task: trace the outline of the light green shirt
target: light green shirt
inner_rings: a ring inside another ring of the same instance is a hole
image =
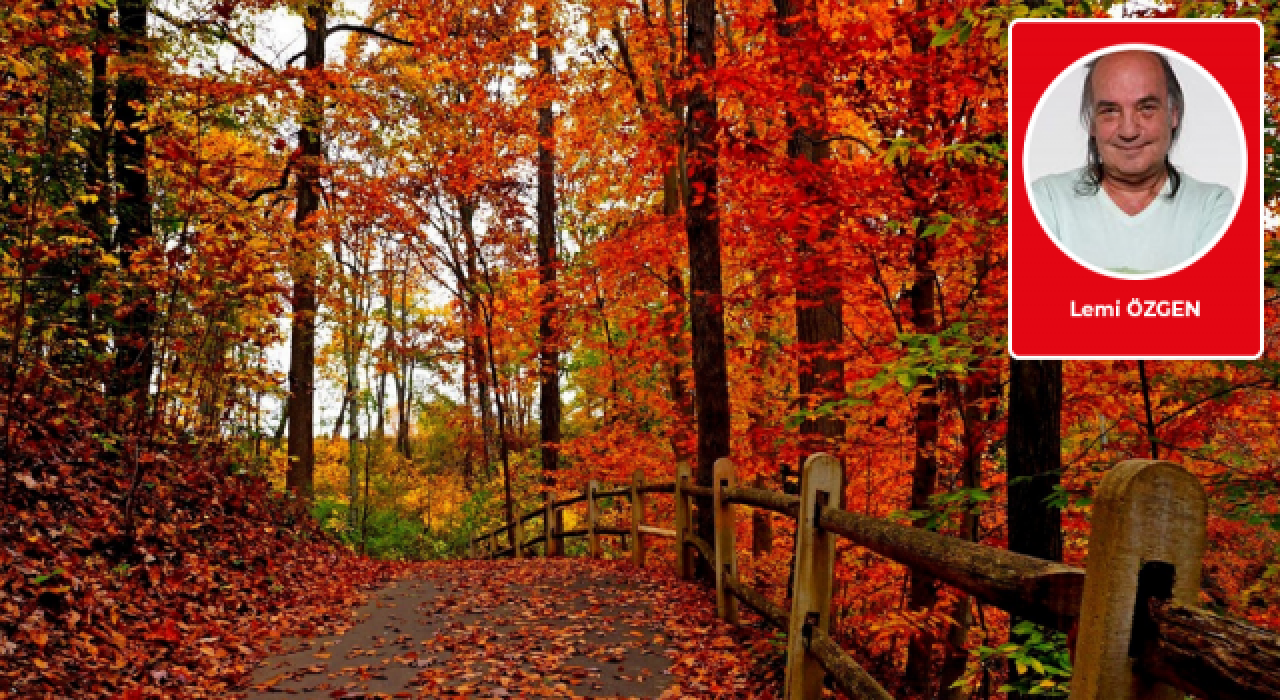
[[[1181,183],[1176,196],[1171,198],[1172,182],[1167,180],[1162,192],[1142,211],[1132,217],[1120,209],[1100,186],[1093,195],[1076,191],[1084,173],[1083,169],[1042,177],[1032,184],[1032,194],[1037,211],[1050,234],[1075,256],[1097,267],[1122,274],[1137,274],[1161,271],[1175,266],[1193,257],[1209,244],[1223,228],[1233,208],[1234,200],[1229,189],[1220,185],[1200,182],[1180,171]]]

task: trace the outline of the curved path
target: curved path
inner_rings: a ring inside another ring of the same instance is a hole
[[[705,588],[619,562],[558,558],[490,561],[455,561],[426,564],[418,575],[387,585],[354,614],[353,626],[342,635],[293,641],[254,671],[247,698],[380,698],[501,697],[754,698],[773,696],[776,677],[763,680],[748,677],[754,654],[770,648],[765,635],[752,626],[732,628],[714,619],[714,599]]]

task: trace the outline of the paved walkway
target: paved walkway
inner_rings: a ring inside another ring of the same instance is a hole
[[[344,635],[292,641],[280,655],[265,660],[253,675],[248,698],[308,697],[313,698],[565,697],[698,698],[760,697],[772,694],[747,677],[752,660],[745,647],[754,640],[756,649],[767,646],[761,634],[749,628],[732,629],[714,619],[714,600],[706,589],[621,563],[576,559],[530,559],[519,561],[454,561],[426,565],[421,576],[398,581],[381,590],[354,614],[354,625]]]

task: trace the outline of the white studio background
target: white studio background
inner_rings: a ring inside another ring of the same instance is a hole
[[[1224,92],[1203,69],[1176,53],[1160,47],[1135,45],[1131,47],[1158,50],[1169,59],[1184,93],[1185,109],[1180,136],[1170,153],[1172,163],[1199,181],[1227,186],[1238,200],[1245,182],[1243,137],[1239,121]],[[1064,72],[1047,90],[1030,122],[1024,162],[1027,184],[1042,176],[1076,169],[1086,164],[1087,134],[1080,120],[1080,98],[1088,60],[1082,59]],[[1112,47],[1091,56],[1105,55],[1120,47]]]

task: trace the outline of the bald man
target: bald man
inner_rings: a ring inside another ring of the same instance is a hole
[[[1153,273],[1175,267],[1207,247],[1225,225],[1234,204],[1231,192],[1224,186],[1197,181],[1171,164],[1168,153],[1177,139],[1185,112],[1183,92],[1171,65],[1162,54],[1148,51],[1122,51],[1105,55],[1088,64],[1079,112],[1089,135],[1087,163],[1082,169],[1040,178],[1032,184],[1033,201],[1050,234],[1077,257],[1097,267],[1121,274]]]

